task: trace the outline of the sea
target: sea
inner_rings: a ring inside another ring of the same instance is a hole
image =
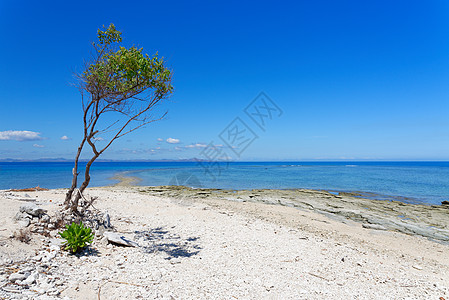
[[[349,192],[359,196],[380,200],[396,200],[408,203],[418,203],[438,206],[442,201],[449,200],[449,162],[366,162],[344,161],[332,162],[208,162],[203,161],[175,162],[96,162],[92,165],[90,186],[108,186],[119,182],[114,178],[127,176],[136,177],[140,180],[137,184],[142,186],[183,185],[195,188],[240,189],[296,189],[303,188],[329,191],[333,193]],[[39,186],[45,188],[68,188],[71,183],[73,162],[0,162],[0,189],[17,189]],[[79,182],[83,179],[84,164],[81,164]]]

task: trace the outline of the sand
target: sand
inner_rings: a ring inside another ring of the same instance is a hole
[[[75,256],[48,246],[57,234],[52,232],[50,237],[33,234],[31,244],[25,244],[9,237],[18,227],[13,218],[22,203],[29,198],[48,210],[50,216],[59,209],[64,197],[64,190],[18,193],[0,192],[0,240],[2,246],[0,252],[0,280],[2,288],[13,285],[8,281],[9,274],[28,268],[38,275],[33,287],[36,292],[25,289],[14,292],[2,291],[1,297],[85,299],[417,299],[449,299],[449,248],[445,239],[449,209],[442,207],[430,207],[427,219],[422,207],[398,204],[403,213],[411,214],[420,210],[419,217],[411,220],[398,216],[383,203],[346,196],[334,198],[321,191],[245,191],[239,195],[234,191],[198,190],[162,187],[155,188],[118,186],[114,187],[88,189],[87,196],[99,196],[94,206],[102,211],[108,211],[115,229],[137,242],[140,247],[128,248],[108,244],[99,236],[85,255]],[[363,224],[381,225],[375,220],[381,220],[385,226],[382,230],[363,228]],[[395,217],[405,221],[406,226],[391,225]],[[358,214],[346,213],[355,210],[360,206],[369,207]],[[37,254],[43,258],[35,263],[29,259]],[[437,231],[428,231],[429,224],[434,224]],[[333,202],[337,206],[332,213],[328,208]],[[415,231],[397,229],[416,227]],[[423,236],[427,232],[432,232],[432,236]]]

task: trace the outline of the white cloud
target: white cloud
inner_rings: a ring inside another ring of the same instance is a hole
[[[7,131],[0,131],[0,140],[5,140],[26,141],[31,141],[42,140],[43,138],[41,137],[39,132],[27,131],[16,131],[11,130]]]
[[[199,149],[208,147],[223,148],[224,146],[223,144],[219,144],[213,145],[211,142],[209,145],[201,143],[194,143],[196,144],[192,144],[184,146],[187,149]]]
[[[72,139],[67,136],[65,135],[60,138],[62,140],[70,140]]]
[[[40,148],[44,148],[45,146],[44,145],[34,144],[33,143],[33,147]]]
[[[172,144],[176,144],[180,142],[180,140],[178,139],[173,138],[169,138],[165,141],[168,143]]]
[[[208,146],[206,144],[196,143],[197,144],[193,144],[185,146],[185,148],[195,148],[199,149],[200,148],[204,148]]]
[[[160,142],[164,140],[161,138],[157,138],[157,142],[158,141]]]

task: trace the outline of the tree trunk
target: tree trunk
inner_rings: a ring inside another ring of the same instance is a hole
[[[72,169],[72,173],[73,175],[71,188],[67,191],[64,204],[67,209],[70,205],[70,200],[71,202],[73,192],[77,185],[77,178],[78,174],[77,169],[77,162],[78,164],[77,160],[75,163],[75,167]]]
[[[78,163],[81,152],[83,147],[86,140],[86,138],[85,137],[78,148],[77,154],[75,160],[75,164],[73,169],[72,172],[73,177],[72,178],[72,183],[71,188],[67,191],[64,204],[66,208],[66,209],[70,207],[70,203],[72,198],[72,195],[74,190],[77,186],[77,177],[79,173],[78,172]]]
[[[71,202],[70,206],[72,213],[79,214],[78,207],[79,200],[81,199],[81,194],[79,193],[83,193],[85,189],[86,189],[90,182],[90,168],[92,164],[99,156],[99,154],[95,154],[89,161],[86,165],[85,176],[84,182],[82,184],[79,189],[79,192],[75,194],[75,199]]]

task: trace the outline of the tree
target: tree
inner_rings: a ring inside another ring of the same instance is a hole
[[[72,185],[66,194],[65,207],[74,213],[79,215],[78,204],[83,192],[90,183],[90,169],[93,162],[117,139],[145,125],[163,118],[167,113],[156,119],[154,113],[155,106],[163,100],[168,98],[173,93],[173,87],[171,83],[172,72],[165,67],[163,58],[159,58],[157,53],[152,56],[142,53],[143,49],[134,46],[126,48],[119,45],[122,41],[121,32],[116,29],[113,23],[108,28],[98,29],[98,43],[92,42],[94,50],[91,60],[85,64],[83,72],[76,75],[77,81],[76,85],[82,95],[84,134],[76,155],[73,171]],[[77,186],[79,157],[86,143],[91,147],[93,154],[92,158],[86,164],[84,180],[77,193],[73,194]],[[97,143],[101,139],[104,146],[99,147]]]

